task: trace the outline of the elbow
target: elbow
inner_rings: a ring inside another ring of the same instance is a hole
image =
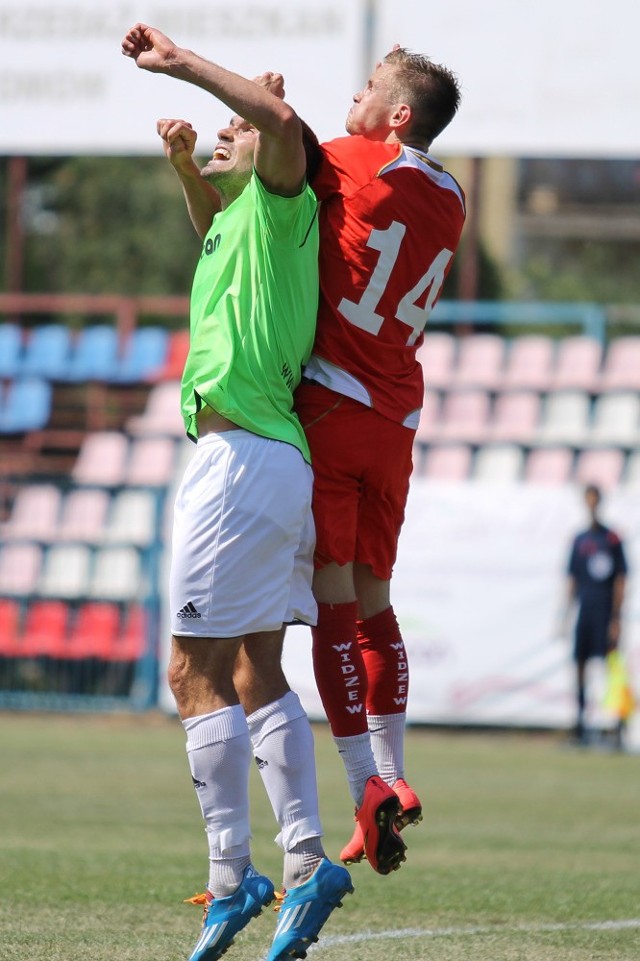
[[[302,136],[302,125],[300,119],[294,109],[287,104],[281,101],[278,116],[278,138],[285,140],[300,140]]]

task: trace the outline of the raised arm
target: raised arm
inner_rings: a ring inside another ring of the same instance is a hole
[[[205,238],[215,215],[221,207],[220,198],[215,188],[202,178],[200,170],[193,158],[197,136],[196,132],[189,123],[183,120],[163,118],[157,121],[157,131],[162,140],[165,154],[179,177],[189,215],[194,228],[201,239]]]
[[[153,72],[162,73],[193,84],[214,95],[238,115],[253,125],[259,132],[254,161],[257,172],[269,191],[287,196],[294,195],[300,191],[305,178],[306,161],[303,147],[300,121],[295,112],[287,103],[262,86],[205,59],[191,51],[177,46],[161,32],[145,24],[137,23],[127,34],[122,43],[122,54],[134,59],[139,68]]]

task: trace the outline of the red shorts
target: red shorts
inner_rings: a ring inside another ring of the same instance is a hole
[[[313,511],[316,530],[315,567],[320,568],[332,561],[340,565],[355,561],[370,565],[375,576],[384,580],[390,579],[397,552],[398,538],[403,521],[412,467],[412,448],[415,432],[383,416],[367,406],[317,384],[303,382],[296,392],[295,405],[310,446],[314,478]]]

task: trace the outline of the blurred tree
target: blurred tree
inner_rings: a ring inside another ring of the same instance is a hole
[[[563,239],[548,239],[529,243],[525,258],[513,280],[514,299],[590,302],[602,304],[631,304],[640,302],[640,273],[637,268],[640,255],[640,241],[587,241]]]
[[[477,300],[499,301],[504,297],[504,286],[499,265],[489,256],[484,245],[481,241],[478,246],[477,283]],[[452,266],[443,287],[442,298],[446,300],[457,300],[459,296],[459,272],[465,244],[464,234],[459,250],[453,260]]]
[[[81,158],[53,159],[39,158],[30,160],[29,183],[25,196],[26,246],[25,289],[30,292],[117,293],[130,295],[153,294],[188,294],[200,246],[188,218],[177,177],[163,158]]]

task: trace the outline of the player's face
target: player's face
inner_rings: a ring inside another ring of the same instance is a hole
[[[360,134],[372,140],[385,141],[391,129],[389,122],[393,109],[389,88],[389,80],[394,69],[390,64],[379,63],[363,90],[353,96],[354,103],[350,110],[345,124],[347,132],[351,135]]]
[[[240,117],[234,116],[227,127],[218,131],[218,141],[211,158],[201,171],[201,175],[214,185],[232,181],[244,185],[249,181],[253,169],[254,153],[258,134],[257,129]]]

